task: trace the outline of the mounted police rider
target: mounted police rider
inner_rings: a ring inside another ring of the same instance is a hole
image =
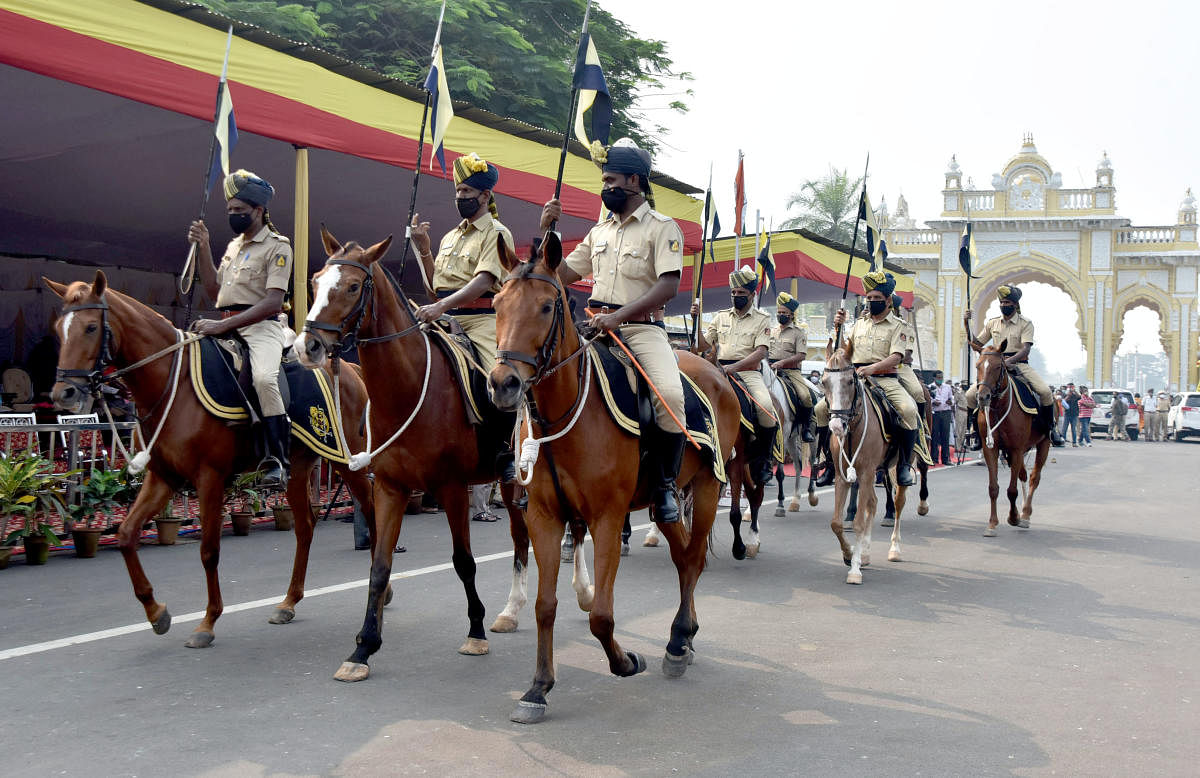
[[[795,424],[801,429],[803,440],[811,443],[814,439],[810,426],[816,390],[803,375],[801,368],[807,353],[808,328],[806,323],[796,321],[795,314],[801,304],[787,292],[778,294],[776,316],[778,325],[773,334],[773,339],[767,357],[770,365],[781,379],[790,383],[799,398],[799,405]]]
[[[673,491],[682,460],[685,435],[666,408],[682,421],[685,417],[683,388],[675,354],[667,338],[664,322],[654,314],[677,294],[682,268],[683,234],[674,219],[655,211],[649,178],[652,157],[628,139],[621,139],[606,149],[594,148],[593,159],[602,167],[602,200],[609,216],[594,226],[558,268],[558,277],[566,285],[592,274],[595,284],[587,308],[600,311],[590,321],[601,332],[616,331],[658,389],[666,403],[653,396],[657,430],[650,459],[658,467],[652,476],[654,520],[660,524],[679,521],[679,507]],[[541,226],[543,233],[561,216],[561,203],[553,199],[544,206]]]
[[[1049,385],[1028,365],[1028,357],[1034,342],[1034,326],[1032,321],[1021,314],[1019,301],[1022,295],[1021,289],[1014,285],[1002,285],[997,290],[1001,315],[986,321],[980,337],[976,338],[971,331],[972,310],[966,309],[963,319],[969,343],[981,348],[990,342],[999,347],[1002,343],[1007,345],[1002,359],[1009,371],[1019,377],[1038,395],[1039,401],[1038,419],[1050,436],[1053,445],[1062,446],[1065,442],[1057,428],[1057,409]],[[977,407],[977,386],[973,386],[966,394],[968,409],[974,411]]]
[[[771,411],[772,401],[760,370],[760,364],[767,355],[772,342],[770,315],[753,305],[753,294],[757,286],[757,275],[748,267],[743,267],[729,274],[732,307],[718,312],[699,337],[696,347],[699,354],[715,348],[715,360],[727,375],[736,375],[752,399],[757,420],[752,448],[748,453],[752,463],[759,462],[761,466],[756,482],[766,483],[775,469],[771,455],[777,423]],[[699,315],[699,304],[693,303],[690,314],[694,317]]]
[[[202,335],[219,336],[236,330],[248,346],[253,384],[261,406],[266,442],[266,456],[259,465],[264,486],[280,486],[286,481],[289,458],[290,423],[278,384],[281,356],[286,346],[285,327],[276,317],[282,312],[292,272],[292,252],[288,238],[279,233],[271,222],[267,206],[276,191],[270,184],[250,171],[240,169],[226,177],[223,184],[229,224],[236,236],[229,242],[218,268],[214,266],[207,228],[203,221],[191,222],[188,239],[197,244],[197,268],[205,290],[224,314],[220,320],[200,319],[193,325],[194,331]]]
[[[917,404],[919,420],[925,420],[925,396],[923,386],[913,367],[913,349],[916,339],[915,328],[910,322],[906,321],[902,311],[902,297],[894,292],[891,296],[891,302],[893,313],[902,323],[906,337],[905,342],[906,346],[902,360],[897,369],[897,376],[901,384]]]

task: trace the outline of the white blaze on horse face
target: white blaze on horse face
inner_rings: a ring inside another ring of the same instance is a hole
[[[60,349],[66,346],[70,329],[74,316],[74,312],[66,314],[61,321],[61,338]]]
[[[307,321],[314,321],[329,303],[329,296],[331,291],[336,288],[340,278],[340,265],[328,266],[317,280],[317,289],[313,304],[308,314]]]

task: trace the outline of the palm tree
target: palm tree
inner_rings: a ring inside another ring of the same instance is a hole
[[[798,191],[790,196],[786,206],[788,210],[799,206],[800,214],[784,221],[780,227],[787,229],[802,228],[847,245],[852,239],[862,178],[850,179],[847,170],[839,170],[831,166],[827,176],[817,180],[806,180]]]

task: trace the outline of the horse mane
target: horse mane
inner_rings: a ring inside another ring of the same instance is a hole
[[[150,317],[156,317],[169,326],[173,328],[173,324],[164,316],[140,301],[108,285],[103,296],[110,304],[114,300]],[[68,307],[82,303],[92,294],[92,284],[85,281],[76,281],[70,283],[67,290],[63,296],[63,306]]]

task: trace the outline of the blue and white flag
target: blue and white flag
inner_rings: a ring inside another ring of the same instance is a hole
[[[238,140],[238,136],[231,96],[228,83],[222,80],[220,87],[220,94],[214,129],[217,146],[217,153],[213,155],[208,181],[209,191],[217,183],[222,181],[229,175],[231,154]]]
[[[590,146],[593,141],[598,141],[603,146],[608,144],[613,112],[612,105],[596,49],[589,32],[584,32],[581,37],[572,86],[579,91],[577,108],[574,120],[574,132],[578,140],[585,146]],[[591,109],[590,138],[585,130],[584,113]]]
[[[433,170],[433,160],[436,156],[445,176],[447,171],[443,142],[447,128],[454,115],[442,55],[442,47],[438,45],[434,54],[431,69],[423,87],[432,95],[433,123],[431,129],[432,142],[434,152],[430,159],[430,169]]]

